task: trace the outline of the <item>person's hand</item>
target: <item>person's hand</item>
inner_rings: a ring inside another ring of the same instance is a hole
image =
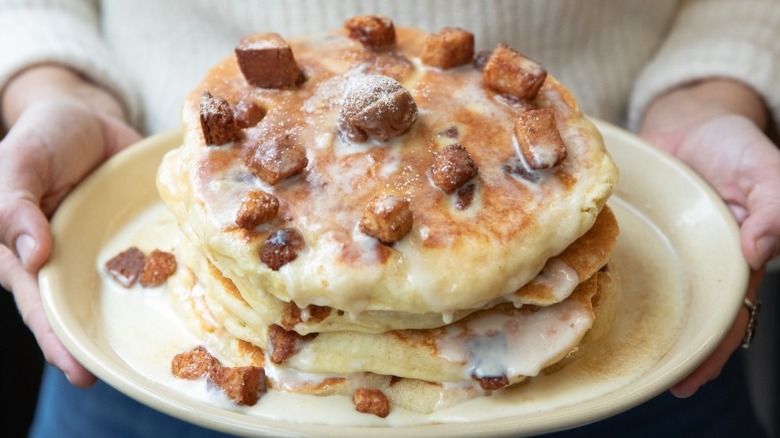
[[[63,371],[75,386],[90,386],[96,379],[71,356],[54,333],[44,313],[38,289],[37,272],[49,256],[52,244],[48,219],[66,195],[93,169],[107,158],[140,138],[139,134],[125,123],[122,108],[110,94],[96,87],[65,68],[53,66],[42,66],[27,71],[19,75],[7,86],[2,99],[4,125],[12,127],[0,143],[0,255],[0,285],[12,292],[21,316],[34,335],[47,361]]]
[[[731,210],[740,225],[741,250],[752,271],[746,296],[755,302],[757,290],[766,262],[780,251],[780,151],[762,131],[766,124],[766,115],[762,102],[750,89],[738,83],[725,80],[711,80],[674,91],[657,99],[647,111],[639,134],[679,158],[706,180],[720,195]],[[717,377],[730,356],[741,344],[748,321],[748,313],[741,310],[728,334],[711,356],[690,375],[670,389],[677,397],[687,397],[695,393],[701,386]]]

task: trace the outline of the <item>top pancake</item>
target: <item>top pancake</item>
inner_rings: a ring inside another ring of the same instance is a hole
[[[250,330],[240,338],[265,347],[264,340],[258,340],[265,334],[265,327],[274,324],[302,335],[314,333],[351,331],[367,333],[379,333],[391,330],[437,328],[461,319],[472,313],[470,309],[447,315],[439,313],[418,314],[390,311],[366,311],[356,315],[348,315],[326,307],[311,306],[301,309],[293,303],[283,302],[271,294],[255,290],[243,292],[237,283],[227,279],[202,253],[185,239],[176,247],[176,256],[180,266],[185,266],[195,274],[204,287],[206,296],[212,298],[211,302],[220,301],[224,307],[230,302],[238,303],[232,311],[239,315],[243,323],[238,325],[243,330]],[[607,205],[600,213],[594,226],[563,252],[549,260],[538,276],[514,293],[505,298],[517,307],[527,304],[543,307],[553,305],[567,299],[578,285],[594,275],[607,264],[609,255],[616,243],[618,232],[617,221]]]
[[[399,27],[394,50],[371,51],[341,33],[289,41],[299,68],[307,79],[299,85],[281,90],[249,86],[232,55],[213,68],[183,104],[184,145],[165,157],[157,179],[161,195],[187,235],[196,241],[211,261],[246,294],[259,289],[302,308],[309,305],[327,306],[354,314],[367,310],[447,314],[466,309],[475,309],[513,293],[536,276],[549,258],[561,252],[591,227],[614,186],[617,172],[596,129],[581,115],[571,94],[549,75],[533,102],[506,98],[483,84],[481,72],[470,65],[444,70],[427,66],[418,61],[426,33]],[[406,133],[383,142],[372,140],[357,144],[339,131],[340,98],[356,76],[379,72],[397,79],[411,94],[418,108],[417,120]],[[518,145],[514,137],[514,121],[530,107],[552,107],[568,155],[559,167],[530,172],[519,158]],[[267,113],[257,125],[243,130],[243,139],[223,146],[207,146],[199,122],[199,101],[204,89],[234,105],[241,100],[257,102]],[[301,174],[269,186],[244,165],[246,149],[273,135],[288,135],[304,146],[308,164]],[[478,167],[473,200],[467,208],[458,209],[458,193],[448,195],[432,183],[429,176],[435,153],[454,142],[464,146]],[[412,230],[402,239],[389,246],[361,232],[358,225],[369,201],[384,193],[408,199],[413,218]],[[295,228],[305,241],[296,259],[274,270],[260,260],[260,248],[271,233],[282,228]],[[247,231],[234,222],[240,205],[249,191],[259,189],[278,197],[280,211],[274,219]]]

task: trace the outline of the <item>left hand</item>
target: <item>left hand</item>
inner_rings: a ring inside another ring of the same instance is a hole
[[[52,243],[48,219],[66,195],[94,168],[111,156],[139,139],[139,134],[125,122],[123,109],[113,95],[65,67],[56,65],[39,65],[23,71],[6,86],[2,96],[2,118],[9,131],[0,141],[0,286],[12,293],[22,318],[33,333],[47,361],[64,372],[72,384],[85,388],[95,382],[95,377],[69,353],[52,328],[44,312],[38,285],[38,271],[50,254]]]
[[[761,101],[750,88],[728,80],[714,79],[675,90],[656,99],[648,109],[640,130],[641,135],[686,163],[713,187],[732,211],[740,226],[741,250],[752,271],[746,296],[754,302],[765,263],[780,252],[780,155],[780,151],[762,131],[766,124],[766,111]],[[692,396],[701,386],[717,377],[731,354],[740,346],[748,321],[747,311],[740,311],[729,332],[710,357],[691,374],[670,389],[678,397]]]

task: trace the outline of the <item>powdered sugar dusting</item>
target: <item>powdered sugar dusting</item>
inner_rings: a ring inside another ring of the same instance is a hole
[[[360,75],[350,79],[347,84],[345,99],[351,99],[349,106],[363,108],[372,104],[378,101],[385,102],[389,105],[391,110],[397,110],[397,108],[390,98],[401,89],[404,89],[397,81],[387,76],[371,74]]]
[[[353,76],[348,82],[344,96],[341,101],[340,126],[353,141],[363,142],[370,137],[385,141],[406,131],[417,119],[417,106],[410,93],[396,80],[387,76],[371,74]]]

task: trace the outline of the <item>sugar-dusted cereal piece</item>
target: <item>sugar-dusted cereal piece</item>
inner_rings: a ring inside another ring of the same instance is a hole
[[[298,83],[302,74],[296,62],[291,47],[278,33],[258,33],[246,37],[241,40],[235,49],[236,58],[241,71],[248,83],[254,86],[264,88],[284,88]]]
[[[220,145],[239,140],[241,135],[240,129],[235,122],[233,111],[227,101],[220,97],[213,97],[209,91],[204,91],[201,96],[200,103],[200,123],[206,145]]]
[[[175,355],[171,363],[171,371],[174,376],[182,379],[193,380],[207,376],[211,369],[220,365],[218,360],[212,355],[203,346],[199,346],[191,350]]]
[[[190,380],[205,378],[212,384],[224,392],[235,404],[253,406],[266,391],[265,376],[263,368],[255,366],[239,367],[230,367],[222,365],[219,360],[208,352],[205,347],[199,346],[191,350],[178,354],[173,359],[171,363],[171,373],[178,378]]]
[[[449,145],[436,154],[431,170],[431,178],[435,185],[448,194],[452,193],[478,174],[478,168],[468,152],[462,145],[456,143]]]
[[[458,27],[446,27],[436,33],[428,35],[425,40],[421,60],[424,64],[444,69],[447,69],[472,62],[474,55],[474,34]]]
[[[290,134],[279,134],[268,138],[260,144],[250,148],[245,163],[257,176],[268,184],[273,185],[284,179],[295,175],[303,171],[308,164],[305,149]]]
[[[305,341],[316,337],[316,333],[303,336],[292,330],[286,330],[282,327],[274,324],[268,327],[268,337],[270,360],[274,363],[279,364],[283,363],[290,357],[297,353]]]
[[[379,15],[367,15],[353,17],[345,21],[344,26],[348,32],[349,37],[360,42],[365,47],[374,50],[392,48],[396,42],[396,35],[393,22],[387,17]]]
[[[176,259],[173,254],[156,249],[147,256],[145,264],[139,280],[140,284],[145,287],[152,287],[161,285],[166,279],[176,271],[177,265]]]
[[[375,415],[379,417],[384,418],[388,416],[390,411],[390,404],[388,398],[381,390],[372,388],[357,388],[353,394],[353,403],[357,412],[366,413]]]
[[[413,217],[408,200],[402,197],[387,195],[379,195],[372,200],[366,208],[359,224],[360,231],[385,243],[392,243],[401,240],[411,231],[413,223]]]
[[[387,76],[374,74],[357,76],[349,81],[346,92],[341,101],[341,108],[339,120],[340,129],[352,140],[358,142],[364,142],[370,137],[383,141],[406,132],[417,119],[417,106],[410,93],[396,80]]]
[[[261,261],[274,270],[277,271],[283,266],[293,261],[297,258],[299,252],[305,248],[305,242],[302,235],[298,231],[293,228],[284,228],[276,231],[269,236],[263,244],[261,248],[260,257]]]
[[[146,257],[142,251],[136,247],[131,247],[112,258],[106,262],[104,267],[114,280],[124,287],[129,288],[133,286],[137,281],[144,269]]]
[[[521,99],[534,99],[547,76],[547,72],[544,67],[504,44],[499,44],[492,52],[483,69],[483,80],[487,86],[502,94],[508,94]]]
[[[236,221],[237,225],[247,230],[251,230],[261,224],[269,221],[277,216],[279,208],[279,202],[276,196],[261,190],[252,190],[247,193],[240,206],[237,214]]]
[[[208,381],[222,390],[228,398],[238,405],[251,406],[255,405],[262,395],[266,392],[265,373],[263,368],[255,366],[237,367],[217,366],[210,369],[208,376]]]
[[[522,112],[515,123],[515,134],[525,161],[532,170],[545,169],[559,165],[566,157],[565,145],[559,132],[556,123],[554,112],[553,108],[541,108]]]

